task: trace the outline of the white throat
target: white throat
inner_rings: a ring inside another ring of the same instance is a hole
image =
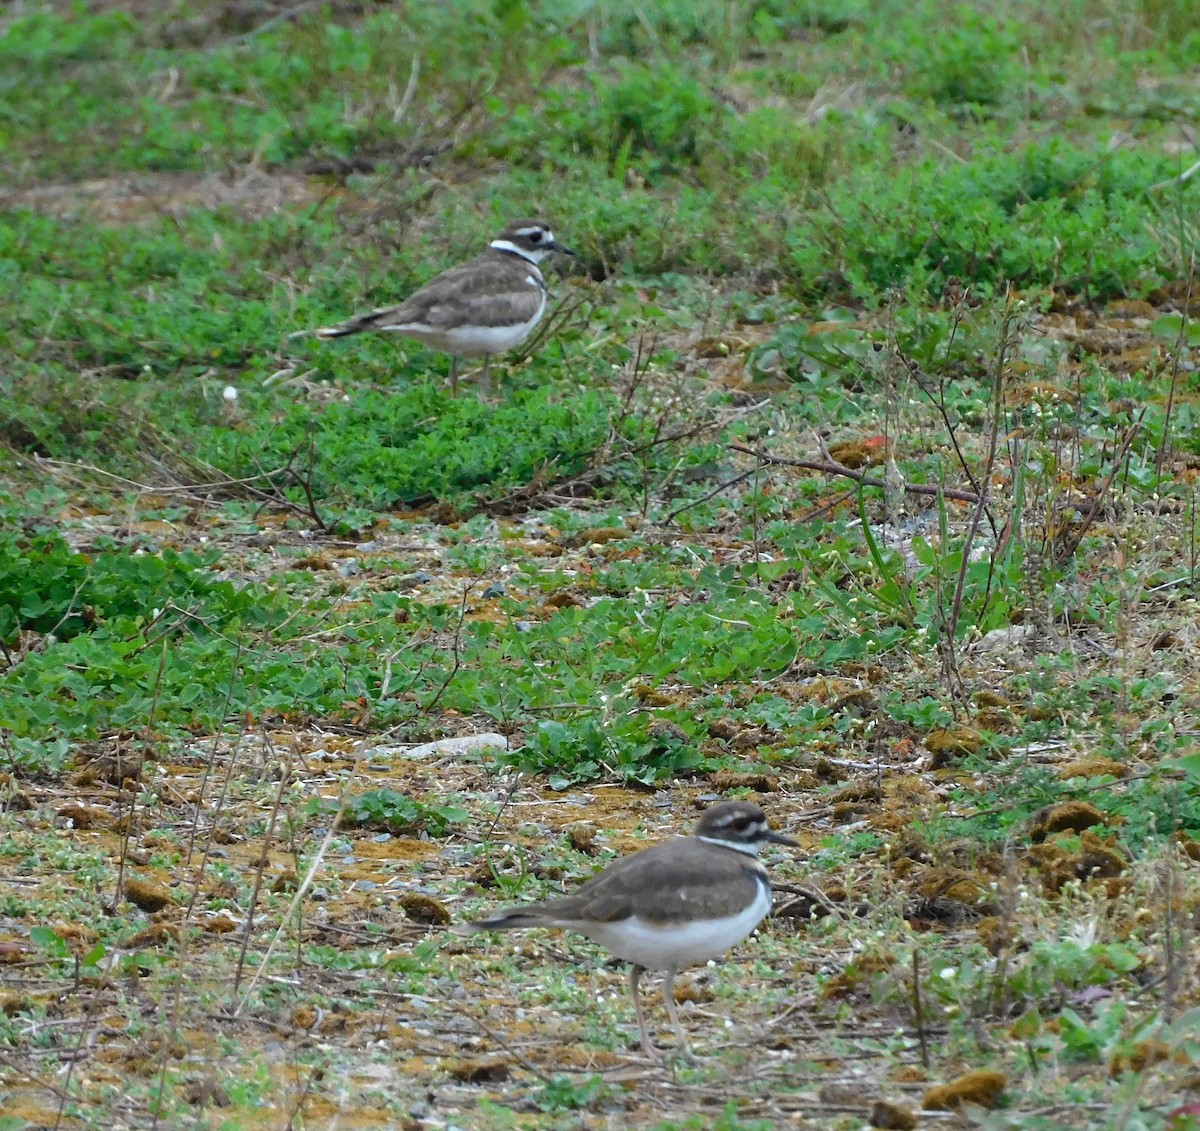
[[[722,839],[704,836],[700,836],[698,839],[717,846],[734,850],[753,857],[758,857],[759,843],[740,843]]]
[[[507,239],[494,239],[489,245],[492,249],[515,254],[535,265],[551,253],[552,249],[544,248],[530,249],[519,247]]]

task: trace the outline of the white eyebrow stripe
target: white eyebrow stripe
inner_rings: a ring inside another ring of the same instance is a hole
[[[493,249],[514,253],[529,262],[536,266],[538,260],[526,250],[505,239],[497,239],[492,241],[489,246]],[[544,254],[550,254],[548,248]]]

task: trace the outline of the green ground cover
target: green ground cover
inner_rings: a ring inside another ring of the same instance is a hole
[[[0,962],[0,1131],[29,1127],[865,1127],[976,1066],[1001,1074],[1001,1086],[958,1085],[980,1127],[1200,1127],[1198,626],[1197,209],[1200,24],[1189,0],[1068,0],[1065,4],[506,0],[433,4],[17,1],[0,12],[0,499]],[[603,859],[690,823],[697,803],[729,792],[755,796],[804,851],[775,861],[779,913],[720,970],[695,975],[684,1016],[705,1060],[663,1072],[631,1054],[620,973],[578,939],[518,947],[450,940],[443,920],[579,882]],[[304,331],[406,294],[521,215],[544,215],[579,258],[548,269],[554,302],[540,332],[502,370],[496,397],[445,392],[448,358],[404,340],[317,341]],[[488,732],[510,747],[409,757],[413,745]]]

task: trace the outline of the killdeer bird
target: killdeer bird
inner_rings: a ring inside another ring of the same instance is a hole
[[[438,275],[399,304],[356,315],[341,323],[314,331],[318,338],[329,339],[370,331],[402,334],[451,356],[450,387],[452,397],[457,393],[457,366],[459,357],[485,357],[481,384],[486,391],[490,356],[513,349],[527,338],[542,317],[547,303],[547,287],[538,264],[554,251],[572,256],[576,253],[556,242],[550,227],[541,220],[531,219],[510,223],[481,255]]]
[[[797,842],[771,830],[761,809],[747,801],[727,801],[710,806],[700,817],[691,836],[676,836],[615,861],[570,896],[502,910],[493,916],[453,928],[458,934],[552,926],[577,931],[631,964],[630,985],[643,1049],[656,1060],[662,1056],[649,1037],[639,990],[640,978],[647,970],[664,972],[663,997],[681,1051],[687,1046],[673,994],[673,978],[683,968],[718,956],[748,935],[771,910],[771,889],[766,868],[756,857],[764,841],[796,846]]]

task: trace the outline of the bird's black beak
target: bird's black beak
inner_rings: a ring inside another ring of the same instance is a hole
[[[762,833],[762,839],[792,847],[800,847],[799,842],[783,834],[767,829]]]
[[[571,249],[560,243],[556,239],[550,245],[551,249],[560,253],[573,257],[577,257],[577,253]]]

